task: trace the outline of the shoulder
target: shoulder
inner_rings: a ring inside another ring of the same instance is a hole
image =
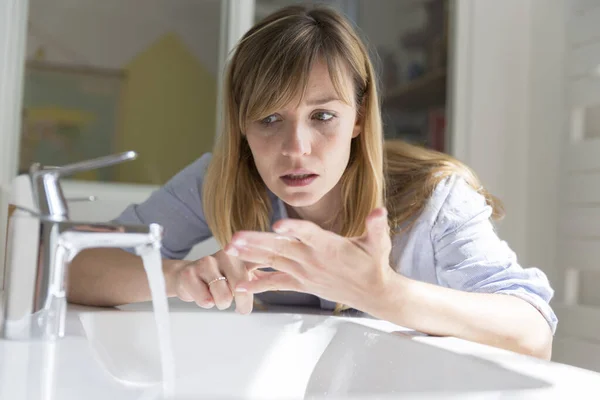
[[[206,173],[206,171],[212,157],[212,153],[206,153],[186,166],[170,179],[165,186],[172,189],[183,188],[188,188],[202,182]]]
[[[431,194],[424,212],[431,227],[432,238],[437,238],[450,232],[458,229],[466,223],[476,221],[490,223],[493,209],[487,202],[485,197],[478,190],[474,188],[463,178],[459,174],[454,174],[439,182]]]
[[[433,237],[441,232],[459,228],[461,224],[477,216],[479,219],[491,221],[493,209],[487,202],[486,197],[471,185],[467,181],[460,173],[453,173],[445,177],[441,178],[433,187],[423,201],[423,205],[418,212],[412,215],[400,226],[413,227],[419,226],[418,231],[422,233],[429,232]]]
[[[208,166],[212,158],[212,153],[205,153],[194,161],[189,164],[180,171],[176,175],[185,175],[183,176],[192,175],[202,177],[205,175]]]
[[[418,225],[422,227],[428,227],[427,231],[431,233],[432,239],[450,230],[457,229],[463,224],[475,217],[485,220],[491,220],[492,212],[492,207],[488,205],[485,197],[474,188],[460,175],[460,174],[455,173],[441,179],[434,187],[419,214],[415,215],[411,218],[413,225]]]
[[[473,207],[478,208],[487,206],[485,197],[474,188],[463,178],[457,174],[453,174],[448,177],[443,179],[437,184],[430,197],[428,206],[432,208],[435,213],[439,214],[440,212],[461,214],[470,211]]]

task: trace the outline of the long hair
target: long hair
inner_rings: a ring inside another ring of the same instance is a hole
[[[312,65],[319,59],[325,62],[338,95],[349,104],[354,100],[361,118],[361,133],[352,140],[349,162],[341,178],[342,209],[340,215],[342,221],[341,236],[357,236],[364,233],[366,217],[374,208],[385,205],[388,209],[389,221],[392,228],[404,226],[411,218],[421,212],[435,186],[443,179],[453,174],[460,175],[492,205],[494,219],[503,215],[500,203],[483,189],[474,173],[466,166],[447,155],[397,141],[384,144],[379,101],[374,70],[367,49],[350,23],[335,10],[325,7],[290,6],[273,13],[257,24],[245,34],[236,47],[227,68],[224,85],[224,118],[223,131],[214,146],[213,155],[204,180],[203,203],[207,223],[213,235],[223,247],[230,241],[234,232],[241,230],[270,231],[271,202],[268,191],[257,170],[244,133],[249,122],[258,120],[285,106],[305,91]],[[352,94],[344,84],[344,75],[349,73],[353,86]]]
[[[318,60],[323,60],[326,64],[335,89],[340,98],[350,104],[354,101],[361,114],[362,133],[352,140],[349,162],[341,178],[342,208],[340,217],[343,223],[340,233],[345,236],[355,236],[364,233],[364,222],[370,211],[384,204],[383,147],[382,126],[374,73],[366,48],[348,21],[334,10],[324,7],[291,6],[282,9],[267,17],[247,32],[236,47],[227,68],[224,85],[224,130],[215,144],[212,158],[204,180],[203,201],[207,223],[217,241],[223,246],[229,242],[234,232],[241,230],[270,231],[271,204],[267,189],[255,166],[252,154],[244,135],[248,123],[262,118],[283,107],[305,91],[312,65]],[[353,85],[353,94],[349,91],[342,74],[349,74]]]
[[[475,173],[467,166],[449,155],[417,146],[398,140],[387,140],[384,145],[384,164],[386,188],[386,208],[388,209],[389,223],[393,233],[405,231],[410,228],[415,216],[421,213],[433,191],[440,181],[454,175],[458,176],[485,198],[487,204],[492,207],[492,219],[497,220],[504,216],[504,210],[500,201],[483,187]]]

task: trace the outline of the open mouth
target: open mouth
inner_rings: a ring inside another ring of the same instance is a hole
[[[320,175],[309,173],[307,174],[289,174],[281,176],[280,178],[286,185],[291,186],[306,186],[312,183]]]

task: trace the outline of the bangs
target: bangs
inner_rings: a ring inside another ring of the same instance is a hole
[[[353,103],[353,92],[350,85],[353,81],[352,76],[356,76],[356,71],[346,60],[343,49],[316,25],[312,24],[298,29],[283,30],[284,34],[274,40],[264,41],[272,46],[258,50],[260,54],[255,54],[247,59],[248,64],[244,76],[238,76],[237,88],[239,111],[239,126],[243,133],[247,123],[264,118],[285,107],[294,101],[298,104],[304,99],[312,66],[319,61],[326,63],[332,83],[339,99],[350,105]]]

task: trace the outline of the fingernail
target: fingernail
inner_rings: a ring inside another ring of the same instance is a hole
[[[284,227],[280,226],[275,228],[274,227],[274,231],[277,233],[282,233],[289,232],[287,231],[289,230]]]
[[[246,246],[247,244],[246,240],[242,239],[237,239],[233,241],[233,243],[235,246],[242,247]]]
[[[225,253],[231,256],[239,256],[239,254],[238,250],[234,247],[229,247],[229,248],[225,250]]]
[[[388,213],[387,208],[383,208],[382,211],[383,211],[382,216],[382,218],[384,218],[388,216]]]
[[[236,292],[244,293],[247,292],[247,289],[243,287],[237,286],[235,289]]]
[[[244,310],[237,308],[236,307],[236,312],[241,315],[246,315],[250,314],[250,311],[252,310]]]

